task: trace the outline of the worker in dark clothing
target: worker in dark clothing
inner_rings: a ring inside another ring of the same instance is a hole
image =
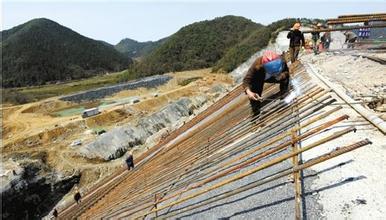
[[[346,36],[345,43],[347,43],[347,48],[354,48],[354,43],[355,43],[357,39],[357,35],[353,32],[351,31],[347,31],[343,34]]]
[[[55,219],[58,217],[58,212],[56,208],[54,209],[52,214]]]
[[[300,49],[303,45],[303,47],[305,46],[305,42],[303,33],[300,30],[301,25],[300,24],[298,21],[297,23],[295,23],[293,27],[290,31],[287,36],[288,39],[290,39],[289,51],[291,59],[291,63],[294,63],[297,59]]]
[[[311,32],[313,45],[313,50],[315,55],[317,55],[319,52],[320,34],[320,32],[318,31],[322,26],[321,22],[320,24],[319,22],[315,27],[315,31],[313,31]]]
[[[134,162],[132,154],[129,154],[128,157],[127,156],[125,163],[126,161],[127,168],[129,171],[132,167],[134,170]]]
[[[81,196],[80,192],[76,192],[74,196],[74,200],[75,200],[77,204],[79,204],[81,200]]]
[[[272,83],[280,83],[280,94],[282,95],[286,93],[288,89],[289,81],[289,70],[284,57],[279,55],[272,51],[265,51],[262,57],[258,57],[249,69],[246,75],[243,80],[243,86],[248,97],[249,98],[251,107],[254,115],[258,115],[260,112],[261,99],[263,88],[265,82]]]
[[[78,205],[81,201],[81,195],[77,186],[75,186],[75,190],[76,190],[74,195],[74,199]]]
[[[331,40],[331,33],[329,32],[325,32],[323,36],[321,37],[321,41],[323,45],[323,48],[326,50],[328,50],[330,46]]]

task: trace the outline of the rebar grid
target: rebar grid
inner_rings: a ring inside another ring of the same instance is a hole
[[[298,157],[301,153],[319,146],[356,130],[351,127],[338,131],[301,148],[297,144],[305,139],[318,135],[326,129],[348,118],[346,114],[321,124],[321,120],[340,110],[341,106],[333,108],[329,107],[336,101],[324,90],[310,83],[310,79],[301,63],[293,69],[292,77],[299,80],[304,94],[296,98],[292,103],[288,104],[275,95],[278,91],[277,86],[270,85],[265,88],[262,107],[260,115],[256,116],[251,115],[246,97],[241,93],[242,89],[238,87],[210,108],[182,127],[141,157],[139,164],[132,172],[117,171],[117,177],[111,177],[103,184],[98,184],[99,188],[95,188],[84,203],[66,209],[65,213],[60,213],[59,218],[64,219],[72,218],[89,219],[167,218],[214,202],[288,175],[293,174],[295,183],[295,218],[300,219],[301,202],[300,183],[300,171],[311,166],[370,143],[366,140],[334,151],[329,154],[323,155],[305,163],[299,163]],[[179,209],[170,211],[170,208],[256,173],[280,163],[288,159],[292,159],[292,168],[206,200],[195,205],[189,205]],[[290,149],[289,153],[276,157],[277,152]],[[301,134],[296,133],[302,129],[306,128],[311,125],[314,127]],[[168,208],[170,212],[159,213]],[[269,160],[262,163],[262,159]]]

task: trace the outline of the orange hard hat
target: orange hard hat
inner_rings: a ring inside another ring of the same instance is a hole
[[[278,54],[273,51],[269,50],[268,50],[264,52],[262,58],[262,64],[264,64],[277,59],[280,57]]]

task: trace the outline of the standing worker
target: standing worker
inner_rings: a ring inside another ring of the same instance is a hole
[[[317,55],[319,52],[319,45],[320,35],[320,31],[319,31],[322,25],[323,24],[319,23],[315,26],[315,31],[311,32],[313,44],[313,50],[315,55]]]
[[[52,215],[54,218],[55,219],[57,219],[58,215],[58,212],[56,208],[54,208]]]
[[[81,195],[78,187],[76,184],[75,189],[74,200],[75,200],[78,205],[81,201]]]
[[[128,155],[128,156],[125,161],[127,166],[127,168],[129,171],[132,167],[134,170],[134,163],[133,156],[130,152]]]
[[[366,27],[367,28],[364,28],[363,38],[365,39],[369,39],[370,37],[370,31],[371,33],[370,28]],[[367,26],[370,24],[368,22],[364,22],[364,25]]]
[[[347,43],[347,48],[354,48],[354,43],[355,43],[357,39],[357,35],[353,32],[351,31],[347,31],[343,34],[346,36],[345,43]]]
[[[327,31],[328,32],[325,32],[321,38],[321,40],[323,44],[323,48],[326,50],[328,50],[331,42],[331,33]]]
[[[288,89],[289,79],[289,70],[283,55],[281,56],[272,51],[265,51],[262,57],[258,57],[253,64],[252,64],[243,80],[243,86],[248,97],[250,101],[250,103],[253,113],[255,116],[260,113],[261,97],[263,91],[263,87],[265,82],[272,83],[280,83],[280,96],[286,93]]]
[[[290,39],[289,51],[291,59],[291,63],[294,63],[297,59],[300,49],[303,45],[303,47],[305,46],[305,42],[303,33],[300,30],[301,24],[298,22],[296,22],[293,27],[290,31],[287,36],[288,39]]]

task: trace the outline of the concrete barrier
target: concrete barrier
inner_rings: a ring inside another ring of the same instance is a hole
[[[116,85],[99,88],[81,92],[65,96],[60,97],[59,99],[65,101],[78,102],[87,101],[91,101],[109,96],[124,90],[128,90],[135,89],[141,87],[149,88],[158,86],[166,83],[173,77],[166,75],[155,75],[157,76],[146,77],[138,80],[134,80],[129,82]]]

